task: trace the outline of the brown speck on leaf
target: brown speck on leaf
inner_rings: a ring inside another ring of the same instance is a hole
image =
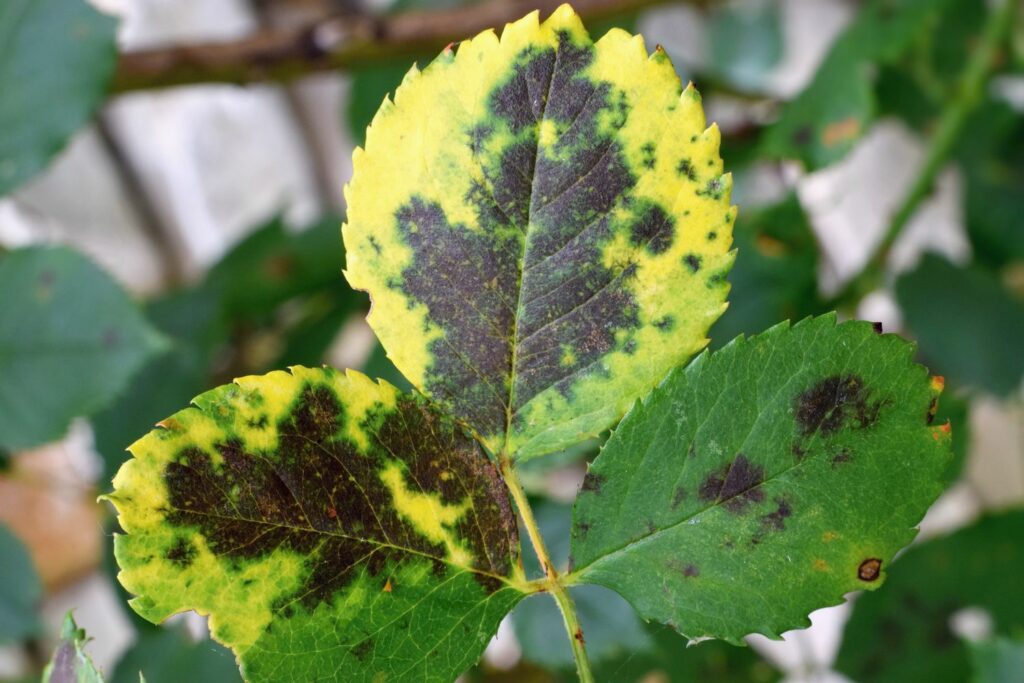
[[[577,626],[574,636],[575,639],[582,644],[585,644],[584,636],[581,628]]]
[[[883,326],[882,322],[875,321],[877,322],[872,322],[873,330],[874,328],[875,333],[880,335],[883,334]]]
[[[879,578],[882,562],[879,558],[870,558],[861,563],[858,569],[858,576],[860,580],[867,582],[873,582]]]
[[[392,583],[391,582],[388,578],[383,588],[383,592],[387,593],[391,593],[393,589]]]
[[[816,558],[813,563],[814,569],[823,572],[828,571],[828,564],[824,560],[820,558]]]

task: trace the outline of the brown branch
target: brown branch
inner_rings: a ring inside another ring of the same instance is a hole
[[[265,29],[239,41],[190,45],[130,52],[121,56],[112,87],[114,93],[205,82],[217,82],[241,84],[260,81],[287,81],[312,72],[348,68],[391,60],[433,54],[452,42],[465,39],[489,28],[499,28],[537,8],[545,18],[564,0],[487,0],[479,4],[438,11],[409,11],[383,16],[333,16],[299,29]],[[588,22],[631,13],[666,0],[575,0],[575,9]],[[716,0],[686,0],[689,4],[710,5]]]

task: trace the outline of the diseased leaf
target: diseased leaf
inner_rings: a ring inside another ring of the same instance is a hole
[[[915,270],[901,277],[896,284],[896,294],[908,328],[918,340],[922,354],[934,368],[963,385],[975,387],[997,395],[1009,395],[1018,390],[1024,380],[1024,355],[1021,351],[1021,341],[1024,337],[1024,302],[1015,297],[991,272],[977,267],[958,267],[936,255],[926,255]]]
[[[641,38],[614,29],[594,44],[570,7],[563,6],[541,25],[536,12],[506,27],[500,39],[490,31],[445,52],[422,71],[410,70],[392,102],[384,102],[367,134],[366,149],[356,151],[345,237],[350,283],[369,292],[374,303],[368,319],[397,367],[416,386],[470,425],[489,450],[523,459],[557,450],[602,432],[672,368],[703,347],[708,326],[723,312],[734,210],[729,207],[730,176],[722,171],[717,127],[706,129],[699,96],[692,87],[684,91],[664,51],[648,55]]]
[[[100,13],[85,0],[5,0],[0,6],[0,97],[0,196],[5,195],[42,169],[80,127],[84,126],[103,97],[116,60],[115,18]]]
[[[477,445],[419,397],[402,394],[388,384],[376,384],[359,373],[293,367],[292,371],[242,379],[204,394],[131,447],[134,457],[120,469],[111,496],[126,534],[114,540],[121,581],[136,597],[131,604],[138,613],[155,623],[187,608],[209,614],[212,636],[235,651],[248,681],[450,681],[478,658],[501,619],[522,596],[517,531],[506,492],[494,468]]]
[[[774,637],[786,630],[808,626],[809,611],[840,602],[846,592],[879,586],[892,556],[915,537],[915,526],[941,490],[939,480],[949,460],[949,426],[927,424],[942,385],[929,379],[925,369],[911,362],[914,347],[896,336],[876,334],[869,322],[836,323],[834,314],[806,320],[791,328],[786,323],[751,339],[741,339],[674,372],[623,420],[589,470],[575,507],[572,546],[576,582],[604,585],[622,594],[643,617],[666,623],[691,639],[714,637],[736,643],[754,631]]]
[[[846,155],[872,122],[876,107],[873,85],[874,63],[891,63],[899,58],[917,36],[933,27],[941,11],[953,0],[871,0],[863,5],[855,21],[833,44],[810,84],[786,106],[780,118],[765,135],[762,152],[771,156],[800,159],[811,170],[834,163]]]
[[[0,645],[15,643],[29,637],[39,635],[42,629],[37,613],[42,597],[42,586],[31,557],[23,544],[8,528],[0,524]]]
[[[1024,681],[1024,640],[1019,639],[1015,640],[1004,637],[999,637],[988,641],[971,644],[971,650],[974,667],[974,674],[973,683],[1011,683],[1015,681]]]
[[[85,631],[78,628],[70,612],[65,618],[62,628],[61,638],[54,653],[52,660],[46,667],[42,676],[42,683],[103,683],[103,678],[83,649],[87,640]]]
[[[1019,568],[1024,565],[1024,510],[1015,510],[987,517],[967,528],[909,549],[895,564],[889,580],[881,590],[857,599],[834,668],[855,680],[876,683],[904,683],[908,681],[927,681],[931,683],[961,683],[970,679],[972,667],[968,645],[951,631],[951,617],[964,608],[982,609],[990,615],[995,633],[1014,633],[1024,629],[1024,586],[1021,582]]]
[[[74,417],[87,416],[106,406],[127,384],[131,377],[151,356],[164,349],[166,342],[146,321],[136,307],[115,282],[88,259],[69,249],[58,247],[32,247],[12,252],[0,260],[0,371],[0,447],[18,451],[61,437]]]

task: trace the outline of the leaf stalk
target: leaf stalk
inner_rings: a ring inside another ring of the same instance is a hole
[[[542,569],[546,578],[536,583],[552,595],[558,606],[563,618],[581,683],[595,683],[586,652],[584,635],[578,619],[574,603],[568,592],[564,579],[552,562],[527,497],[510,458],[504,452],[499,458],[501,474],[510,492],[519,512]]]

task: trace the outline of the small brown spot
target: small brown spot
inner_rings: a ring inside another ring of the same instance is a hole
[[[392,583],[391,583],[390,579],[391,578],[387,579],[385,584],[383,588],[383,592],[387,593],[391,593],[393,589]]]
[[[930,402],[928,411],[926,415],[926,424],[930,425],[934,422],[934,418],[936,414],[938,407],[938,397],[933,397]]]
[[[880,335],[883,334],[883,326],[882,322],[876,322],[872,322],[872,326],[875,333]]]
[[[833,468],[851,461],[852,459],[852,455],[848,449],[844,449],[832,456],[831,461],[830,461]]]
[[[822,542],[828,543],[833,541],[839,538],[839,534],[834,530],[830,530],[825,532],[822,536]]]
[[[860,580],[867,582],[872,582],[878,579],[881,570],[882,560],[875,558],[870,558],[861,563],[858,569],[858,576]]]
[[[824,572],[828,571],[828,565],[826,561],[820,558],[816,558],[813,563],[814,569],[818,571]]]
[[[584,479],[582,486],[582,491],[588,493],[600,494],[605,480],[603,475],[593,473],[588,471]]]
[[[830,148],[842,143],[850,142],[857,138],[861,131],[861,122],[855,117],[849,117],[849,118],[827,125],[822,133],[822,142],[824,146]]]
[[[581,628],[577,627],[573,637],[582,644],[585,644],[584,636]]]

